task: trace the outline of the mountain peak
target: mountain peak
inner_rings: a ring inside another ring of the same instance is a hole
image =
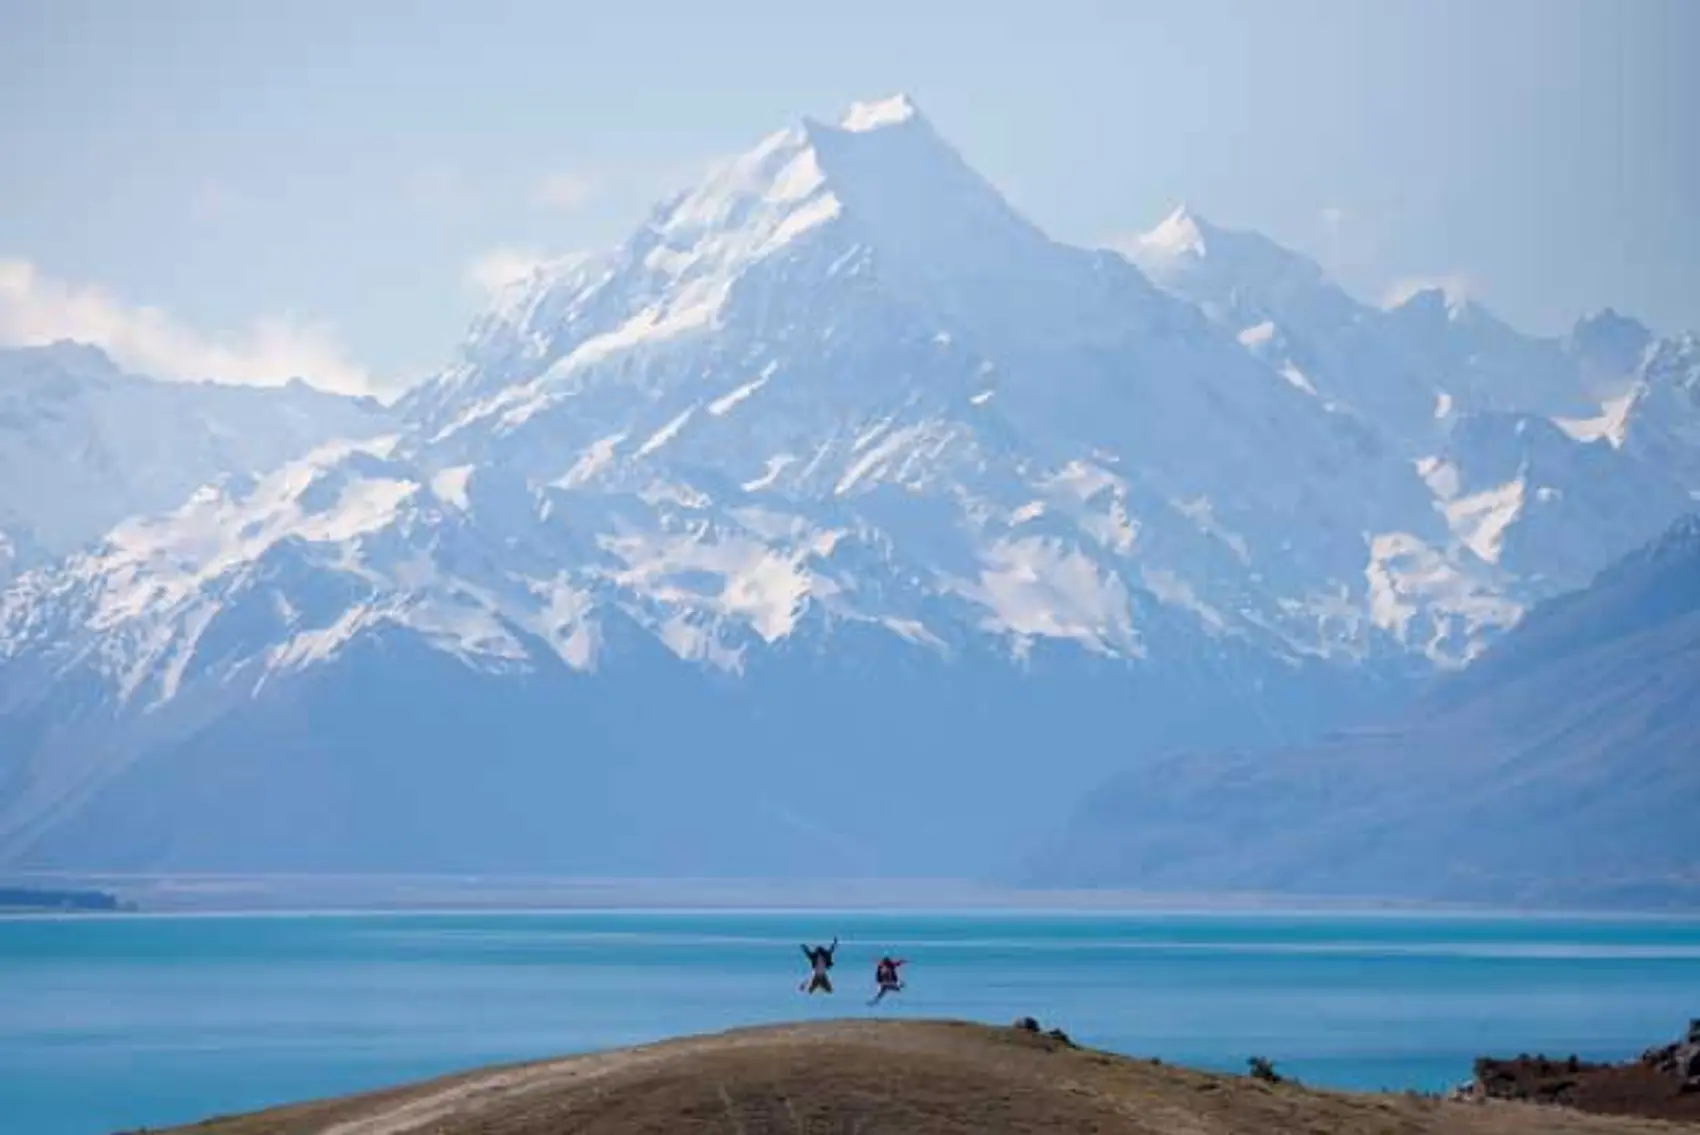
[[[1654,338],[1653,332],[1644,324],[1636,318],[1622,314],[1609,306],[1588,313],[1577,320],[1571,332],[1571,339],[1579,343],[1597,343],[1609,342],[1630,344],[1637,353]]]
[[[1566,340],[1566,348],[1590,372],[1590,377],[1616,379],[1631,374],[1655,338],[1650,329],[1636,319],[1620,314],[1610,306],[1587,314],[1577,321]]]
[[[863,260],[878,256],[886,280],[907,273],[910,288],[931,289],[942,305],[992,279],[1023,281],[1048,275],[1057,246],[1021,215],[937,133],[906,94],[853,104],[836,124],[808,118],[767,135],[748,151],[717,163],[695,184],[657,206],[643,226],[614,249],[561,269],[532,273],[476,322],[463,351],[472,364],[447,373],[409,405],[444,428],[479,421],[519,400],[531,403],[570,374],[610,356],[711,329],[722,319],[738,285],[756,271],[784,272],[801,263],[817,274],[855,273]],[[547,365],[516,383],[513,370],[546,358]]]
[[[120,373],[117,365],[104,349],[90,342],[61,338],[44,345],[13,348],[16,357],[35,361],[42,367],[65,376],[109,378]]]
[[[848,132],[859,133],[902,125],[912,121],[924,119],[915,103],[907,94],[898,93],[883,99],[853,102],[840,121],[839,128]]]
[[[1458,322],[1480,313],[1480,309],[1461,286],[1448,282],[1422,284],[1397,295],[1389,306],[1390,311],[1416,317]]]
[[[1137,238],[1142,255],[1174,259],[1186,256],[1201,258],[1208,255],[1210,240],[1217,232],[1212,225],[1183,202],[1153,229]]]
[[[1305,328],[1339,328],[1355,320],[1359,306],[1335,285],[1316,261],[1255,231],[1219,226],[1183,203],[1156,226],[1120,249],[1158,286],[1200,307],[1209,318],[1237,334],[1269,322],[1289,332]]]

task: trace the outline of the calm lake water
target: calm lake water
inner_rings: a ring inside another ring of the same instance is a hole
[[[476,1065],[599,1048],[765,1021],[847,1015],[952,1016],[1001,1023],[1029,1013],[1091,1045],[1193,1065],[1239,1070],[1253,1053],[1308,1082],[1354,1088],[1445,1088],[1467,1077],[1474,1055],[1525,1051],[1615,1059],[1671,1039],[1700,1008],[1700,921],[1329,915],[654,913],[0,918],[0,1135],[97,1135],[383,1085]],[[799,942],[842,938],[834,997],[803,998],[796,989],[805,967]],[[877,1009],[866,1008],[875,957],[887,948],[909,959],[908,991]]]

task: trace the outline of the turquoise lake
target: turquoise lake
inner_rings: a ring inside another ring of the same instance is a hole
[[[1027,1013],[1089,1045],[1237,1072],[1256,1054],[1306,1082],[1352,1088],[1446,1088],[1468,1077],[1475,1054],[1532,1052],[1616,1059],[1670,1039],[1700,1010],[1700,921],[1390,915],[1084,914],[579,913],[0,918],[0,1135],[97,1135],[368,1088],[487,1063],[539,1057],[783,1019],[865,1015],[961,1017],[1002,1024]],[[835,996],[804,998],[796,989],[806,967],[798,944],[841,937]],[[909,959],[907,993],[869,1010],[873,960],[887,948]]]

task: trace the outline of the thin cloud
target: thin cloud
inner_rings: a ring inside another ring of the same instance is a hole
[[[278,386],[296,377],[323,390],[364,395],[376,391],[372,374],[351,360],[331,329],[322,323],[304,322],[289,314],[261,316],[239,332],[209,334],[182,324],[160,308],[130,304],[99,285],[72,283],[51,278],[24,259],[0,259],[0,346],[39,346],[66,339],[97,345],[127,369],[161,379],[183,381],[212,380],[243,385]]]
[[[1317,223],[1321,231],[1322,243],[1319,259],[1330,274],[1337,277],[1343,275],[1349,267],[1348,250],[1346,238],[1350,214],[1343,208],[1336,205],[1325,205],[1317,211]]]
[[[1326,241],[1330,268],[1337,271],[1342,267],[1342,242],[1343,232],[1348,215],[1342,207],[1329,205],[1318,210],[1318,220]]]
[[[599,188],[596,182],[582,173],[564,172],[549,176],[539,185],[533,196],[534,203],[544,207],[563,212],[573,211],[583,206],[595,196]]]
[[[486,297],[494,297],[512,285],[528,279],[548,262],[548,258],[534,251],[503,247],[490,250],[476,257],[466,268],[466,281]]]

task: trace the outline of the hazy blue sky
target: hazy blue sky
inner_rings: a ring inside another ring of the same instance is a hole
[[[1254,228],[1313,253],[1366,299],[1412,277],[1457,277],[1518,325],[1555,332],[1584,310],[1611,304],[1668,329],[1700,326],[1700,4],[1684,0],[1471,0],[1467,2],[920,2],[916,0],[534,3],[409,0],[0,1],[0,341],[71,329],[105,337],[165,370],[214,367],[260,382],[295,364],[345,386],[420,373],[446,357],[479,299],[470,267],[496,250],[560,251],[610,242],[703,165],[805,114],[834,119],[849,101],[906,90],[964,155],[1057,238],[1100,243],[1152,225],[1183,199],[1218,224]]]

